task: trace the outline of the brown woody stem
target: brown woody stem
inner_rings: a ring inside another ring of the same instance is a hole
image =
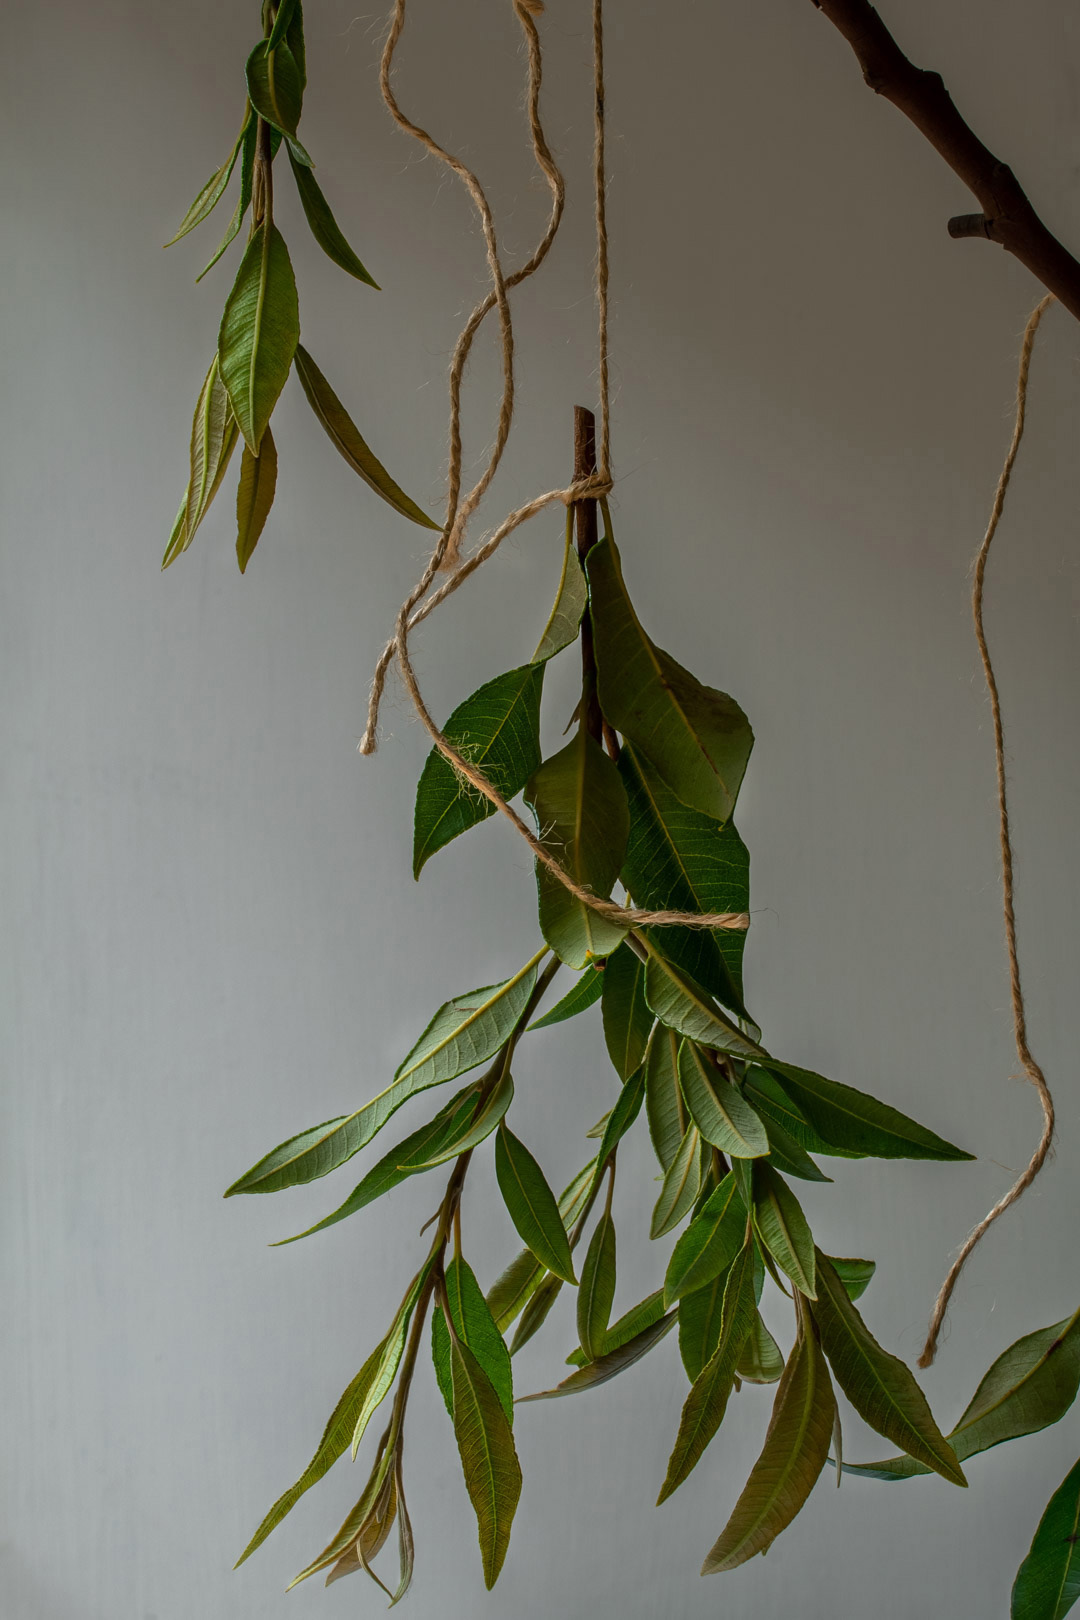
[[[582,687],[581,722],[589,735],[599,744],[603,738],[603,720],[596,692],[596,667],[591,620],[587,606],[581,621],[580,638],[583,682]],[[596,474],[595,421],[594,413],[581,405],[574,408],[574,482],[586,480]],[[598,540],[597,505],[596,499],[588,498],[575,503],[576,540],[578,556],[583,568],[588,554]]]
[[[812,0],[848,42],[858,59],[868,86],[903,111],[977,198],[982,214],[958,216],[948,223],[953,237],[980,236],[997,243],[1015,256],[1075,317],[1080,320],[1080,264],[1043,223],[1011,170],[982,143],[959,113],[938,73],[915,67],[898,46],[869,0]]]

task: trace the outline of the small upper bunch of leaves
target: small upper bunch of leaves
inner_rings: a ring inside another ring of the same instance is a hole
[[[165,568],[187,549],[221,484],[238,441],[243,441],[237,500],[237,556],[242,573],[261,534],[273,502],[277,477],[277,450],[268,424],[291,367],[295,369],[309,403],[336,448],[359,476],[401,514],[429,528],[438,527],[393,480],[366,443],[318,366],[301,345],[298,294],[290,255],[273,215],[274,163],[283,144],[307,222],[317,243],[344,271],[373,288],[378,287],[342,233],[313,172],[314,163],[296,135],[307,81],[302,0],[263,0],[263,33],[246,60],[246,99],[241,127],[230,154],[198,193],[170,244],[179,240],[209,217],[224,195],[238,166],[240,192],[231,220],[201,279],[221,258],[251,213],[247,244],[222,315],[217,347],[198,399],[192,425],[189,481],[163,558]]]
[[[378,1408],[391,1402],[365,1487],[348,1519],[297,1580],[326,1569],[328,1581],[371,1565],[396,1524],[401,1562],[395,1602],[411,1581],[414,1542],[404,1494],[403,1443],[407,1403],[429,1312],[431,1353],[477,1518],[485,1582],[494,1583],[505,1557],[521,1486],[511,1356],[540,1329],[563,1288],[577,1288],[577,1343],[564,1381],[526,1401],[578,1395],[625,1371],[675,1329],[689,1388],[659,1500],[686,1481],[719,1429],[732,1394],[746,1384],[777,1385],[762,1452],[703,1568],[727,1571],[766,1549],[802,1507],[829,1458],[842,1463],[837,1387],[858,1413],[904,1454],[902,1468],[934,1471],[963,1486],[962,1448],[942,1435],[910,1370],[876,1342],[855,1304],[875,1270],[871,1261],[827,1257],[817,1246],[791,1181],[828,1181],[817,1156],[953,1160],[971,1157],[885,1103],[770,1054],[743,997],[743,933],[678,926],[631,929],[596,913],[538,863],[540,949],[500,983],[457,995],[441,1006],[386,1086],[354,1112],[307,1129],[266,1154],[228,1193],[274,1192],[327,1175],[367,1146],[407,1101],[466,1076],[460,1090],[371,1165],[345,1201],[301,1238],[355,1214],[408,1178],[450,1166],[429,1245],[386,1332],[341,1398],[307,1469],[270,1510],[243,1555],[245,1559],[346,1449],[355,1455]],[[555,605],[533,658],[482,686],[450,715],[444,733],[509,799],[522,792],[544,841],[569,873],[597,897],[609,897],[619,880],[636,908],[703,913],[748,911],[748,855],[731,818],[753,741],[747,718],[730,696],[702,684],[647,636],[629,598],[606,507],[604,537],[575,553],[569,522]],[[524,1035],[579,1016],[597,1003],[620,1090],[610,1111],[589,1133],[599,1148],[558,1197],[512,1124],[514,1052]],[[659,1162],[660,1189],[648,1219],[652,1237],[681,1232],[655,1290],[613,1320],[617,1262],[612,1193],[620,1141],[643,1115]],[[485,1292],[463,1255],[459,1200],[473,1154],[492,1151],[501,1197],[525,1247]],[[433,750],[416,795],[414,873],[457,836],[489,818],[493,809]],[[545,760],[540,749],[540,706],[547,662],[581,637],[583,686],[570,741]],[[794,1341],[786,1357],[764,1324],[759,1301],[769,1281],[792,1303]],[[534,1014],[561,967],[575,974],[573,985],[547,1013]]]

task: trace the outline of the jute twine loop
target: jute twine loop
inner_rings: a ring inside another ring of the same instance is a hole
[[[998,687],[988,647],[984,623],[984,584],[988,556],[1004,507],[1005,498],[1024,430],[1031,356],[1039,323],[1055,298],[1050,293],[1041,300],[1029,318],[1024,333],[1019,363],[1015,422],[1011,443],[999,478],[985,535],[975,560],[972,605],[974,627],[990,701],[993,723],[1000,836],[1004,922],[1016,1050],[1024,1073],[1037,1092],[1044,1117],[1040,1141],[1023,1173],[973,1230],[960,1249],[937,1296],[919,1366],[926,1368],[934,1361],[942,1326],[955,1285],[967,1260],[993,1223],[1022,1196],[1043,1168],[1051,1149],[1055,1125],[1054,1103],[1047,1081],[1029,1046],[1017,944],[1014,905],[1014,867],[1007,793],[1003,722]]]
[[[480,504],[495,473],[510,432],[514,408],[513,329],[507,292],[541,265],[557,232],[563,210],[564,186],[545,139],[538,111],[543,59],[533,17],[543,10],[540,0],[512,0],[525,37],[528,60],[528,112],[534,153],[552,191],[552,210],[546,232],[532,258],[510,277],[502,270],[492,212],[481,184],[470,169],[403,113],[392,90],[391,68],[405,20],[406,0],[396,0],[379,72],[382,94],[394,121],[455,173],[468,190],[481,220],[492,290],[471,314],[455,348],[450,375],[450,450],[446,523],[422,576],[399,610],[394,633],[376,665],[361,753],[372,754],[377,746],[378,715],[389,667],[396,659],[409,697],[432,741],[462,779],[506,816],[537,858],[579,901],[608,920],[628,927],[681,925],[696,928],[746,929],[750,920],[745,913],[695,913],[622,907],[579,884],[477,767],[449,742],[430,714],[419,686],[408,647],[408,634],[492,556],[508,535],[549,505],[601,498],[611,491],[608,344],[608,254],[605,209],[603,38],[602,0],[593,0],[595,115],[594,155],[600,416],[599,467],[594,476],[542,494],[513,512],[462,562],[459,552],[469,519]],[[474,489],[461,499],[460,391],[466,360],[478,327],[492,308],[498,308],[503,364],[503,392],[495,444],[489,463]],[[437,589],[430,591],[438,573],[447,567],[453,570]]]

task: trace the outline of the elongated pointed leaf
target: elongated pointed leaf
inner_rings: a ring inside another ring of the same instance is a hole
[[[294,0],[285,30],[285,38],[297,67],[302,89],[306,87],[307,80],[306,67],[306,49],[304,33],[302,0]]]
[[[611,1215],[604,1213],[599,1221],[591,1239],[582,1268],[577,1300],[577,1323],[581,1349],[589,1361],[595,1361],[605,1352],[608,1329],[616,1282],[616,1231]]]
[[[774,1168],[784,1174],[814,1182],[831,1182],[832,1178],[826,1175],[800,1144],[783,1125],[767,1115],[759,1113],[755,1106],[754,1111],[763,1124],[768,1142],[768,1157]]]
[[[274,49],[286,35],[288,29],[293,20],[295,8],[295,0],[281,0],[274,21],[270,34],[263,42],[264,50],[268,52]]]
[[[382,1348],[378,1363],[360,1405],[351,1439],[351,1454],[355,1458],[370,1419],[390,1391],[399,1368],[411,1319],[430,1267],[430,1260],[413,1281],[397,1313]]]
[[[736,1374],[736,1368],[755,1316],[753,1244],[747,1241],[730,1267],[725,1287],[719,1341],[711,1358],[693,1385],[683,1407],[678,1433],[658,1500],[658,1506],[688,1477],[722,1423]]]
[[[543,662],[554,656],[577,638],[581,619],[587,602],[587,585],[573,543],[573,507],[568,507],[562,566],[555,599],[548,621],[533,656],[533,662]]]
[[[240,168],[240,194],[231,220],[211,259],[195,279],[200,282],[218,262],[237,235],[251,202],[253,191],[254,162],[257,140],[257,118],[251,117],[246,127],[241,145]],[[280,132],[272,131],[271,140],[271,150],[273,155],[281,139]]]
[[[753,1168],[754,1216],[755,1226],[764,1246],[781,1270],[803,1294],[810,1298],[816,1298],[815,1248],[810,1230],[798,1201],[781,1177],[767,1163],[756,1161]]]
[[[510,671],[484,684],[452,712],[443,729],[448,740],[476,766],[507,801],[522,789],[540,763],[539,710],[545,666],[529,664]],[[495,806],[465,782],[437,749],[429,754],[418,785],[415,805],[413,871],[416,878],[431,855],[461,834],[495,814]]]
[[[862,1153],[840,1148],[828,1142],[814,1130],[804,1114],[790,1098],[774,1074],[756,1064],[746,1066],[744,1078],[744,1094],[767,1125],[779,1125],[786,1135],[807,1152],[836,1157],[859,1158],[867,1156]]]
[[[591,549],[586,563],[598,670],[598,695],[608,721],[645,755],[667,786],[683,803],[718,821],[726,821],[732,812],[753,743],[753,735],[745,715],[731,697],[704,685],[652,642],[640,625],[625,586],[615,543],[607,537]]]
[[[296,286],[287,247],[276,226],[259,225],[251,237],[224,311],[218,340],[219,370],[241,432],[252,454],[257,454],[270,416],[287,377],[299,339],[299,318]]]
[[[938,1160],[969,1160],[974,1156],[952,1145],[898,1111],[860,1091],[805,1070],[769,1059],[767,1064],[813,1127],[825,1140],[847,1150],[874,1157]]]
[[[764,1446],[729,1521],[703,1564],[702,1574],[732,1569],[766,1550],[803,1507],[827,1460],[836,1406],[824,1357],[811,1330],[799,1339],[782,1376]]]
[[[580,974],[569,992],[544,1016],[534,1021],[528,1027],[530,1031],[552,1026],[575,1016],[600,1000],[603,992],[605,967],[589,964]]]
[[[505,1559],[513,1519],[521,1492],[522,1477],[511,1428],[496,1392],[470,1348],[458,1338],[450,1345],[454,1424],[466,1485],[477,1519],[485,1582],[489,1589],[494,1585]]]
[[[326,1587],[346,1576],[365,1570],[374,1580],[379,1581],[370,1568],[370,1563],[379,1553],[389,1537],[398,1513],[398,1502],[395,1477],[392,1472],[386,1482],[381,1495],[361,1529],[356,1541],[331,1568],[325,1582]]]
[[[623,747],[617,764],[627,792],[631,821],[622,879],[641,907],[697,912],[740,913],[749,911],[749,854],[731,821],[722,824],[687,807],[670,791],[645,759],[630,743]],[[742,1016],[742,960],[746,938],[745,930],[714,930],[667,927],[657,933],[657,942],[672,961],[725,1006]]]
[[[187,491],[181,501],[163,558],[162,565],[163,572],[187,547],[186,515],[187,505]]]
[[[302,345],[297,345],[293,364],[312,410],[332,443],[352,469],[399,514],[428,529],[436,530],[440,527],[394,481],[363,438],[320,369]]]
[[[634,1364],[658,1344],[676,1323],[677,1312],[671,1311],[627,1341],[577,1370],[553,1389],[518,1398],[517,1404],[561,1397],[584,1392],[608,1381]]]
[[[545,1267],[567,1282],[576,1283],[570,1246],[557,1202],[536,1160],[520,1140],[511,1133],[504,1123],[500,1126],[496,1140],[496,1174],[506,1207],[521,1238]]]
[[[238,533],[236,547],[239,567],[242,575],[261,535],[273,503],[277,477],[277,452],[271,431],[268,425],[264,432],[258,456],[253,456],[245,443],[242,457],[240,479],[237,496],[237,519]]]
[[[813,1313],[820,1333],[822,1346],[838,1383],[856,1411],[873,1429],[958,1486],[967,1483],[955,1454],[941,1434],[924,1395],[906,1365],[883,1349],[874,1339],[827,1258],[818,1250],[816,1254],[817,1302]]]
[[[201,389],[193,419],[190,442],[190,471],[181,524],[179,518],[163,563],[164,568],[189,546],[222,481],[238,437],[237,427],[219,371],[216,354]]]
[[[645,1065],[646,1109],[651,1139],[662,1169],[669,1170],[691,1122],[678,1079],[678,1052],[681,1039],[675,1031],[661,1025],[655,1029],[648,1048]]]
[[[310,167],[298,161],[290,145],[289,160],[305,215],[314,239],[332,261],[349,274],[378,290],[378,284],[365,268],[343,234]]]
[[[342,1205],[311,1227],[272,1246],[284,1246],[325,1229],[358,1212],[414,1175],[442,1162],[440,1155],[442,1148],[458,1140],[477,1115],[478,1087],[474,1082],[456,1094],[433,1119],[394,1147],[369,1170]]]
[[[857,1301],[866,1290],[876,1270],[876,1262],[862,1259],[830,1256],[830,1263],[840,1280],[850,1300]]]
[[[1080,1463],[1077,1463],[1051,1498],[1037,1528],[1029,1553],[1021,1565],[1012,1590],[1010,1620],[1063,1620],[1080,1596]]]
[[[504,1331],[523,1310],[545,1275],[545,1270],[527,1247],[517,1255],[492,1286],[486,1297],[500,1331]],[[595,1166],[594,1159],[576,1175],[560,1195],[558,1207],[565,1231],[569,1234],[592,1197]]]
[[[743,1057],[762,1056],[761,1048],[724,1015],[717,1004],[698,986],[661,954],[650,938],[645,943],[649,958],[646,968],[646,998],[650,1008],[662,1022],[687,1037],[709,1047]]]
[[[309,1129],[279,1145],[229,1188],[225,1194],[271,1192],[317,1179],[343,1164],[371,1140],[406,1100],[421,1091],[458,1077],[493,1055],[503,1045],[519,1021],[533,989],[540,952],[507,981],[461,995],[444,1004],[397,1071],[391,1084],[360,1110]]]
[[[420,1171],[432,1168],[471,1151],[490,1136],[502,1121],[513,1099],[514,1087],[510,1072],[507,1068],[501,1075],[494,1087],[470,1120],[464,1122],[456,1135],[436,1149],[427,1161],[417,1166]]]
[[[332,1540],[314,1560],[294,1578],[286,1590],[290,1590],[315,1573],[333,1564],[353,1546],[364,1531],[386,1490],[394,1459],[392,1453],[381,1447],[362,1495]]]
[[[667,1269],[664,1288],[665,1306],[670,1306],[685,1295],[701,1290],[716,1277],[727,1270],[744,1245],[747,1223],[747,1209],[737,1190],[734,1176],[729,1173],[723,1179],[677,1242]]]
[[[385,1338],[372,1352],[339,1400],[327,1423],[315,1454],[297,1481],[274,1504],[264,1518],[234,1567],[239,1567],[267,1538],[298,1502],[303,1494],[321,1479],[329,1469],[349,1447],[359,1414],[378,1370],[387,1342]]]
[[[737,1375],[742,1381],[760,1384],[769,1384],[778,1381],[782,1374],[785,1363],[783,1355],[764,1322],[759,1312],[755,1311],[754,1319],[736,1368]]]
[[[732,1157],[753,1158],[769,1153],[769,1142],[764,1125],[735,1086],[728,1081],[695,1042],[684,1040],[679,1052],[679,1079],[690,1114],[706,1142]]]
[[[702,1147],[700,1134],[695,1124],[690,1124],[676,1155],[666,1173],[651,1221],[650,1236],[655,1239],[665,1234],[679,1224],[692,1208],[701,1190],[703,1176]]]
[[[286,38],[280,39],[274,50],[268,50],[266,40],[260,40],[248,57],[246,68],[248,94],[255,111],[283,134],[295,137],[303,100],[303,83],[300,67]]]
[[[625,1082],[617,1102],[607,1119],[602,1137],[600,1150],[597,1156],[594,1180],[594,1189],[598,1187],[608,1161],[620,1141],[636,1120],[644,1098],[644,1067],[642,1066]]]
[[[509,1423],[513,1423],[513,1386],[510,1354],[472,1271],[462,1257],[455,1257],[445,1269],[446,1293],[453,1325],[458,1338],[468,1346],[485,1373],[496,1393]],[[450,1335],[442,1310],[435,1310],[432,1322],[432,1351],[437,1380],[449,1413],[453,1418],[453,1398],[450,1345]]]
[[[608,1328],[604,1353],[609,1354],[623,1346],[660,1320],[665,1313],[662,1290],[656,1290],[628,1311]],[[567,1364],[577,1367],[585,1367],[588,1359],[578,1345],[566,1358]]]
[[[573,879],[599,898],[608,898],[621,869],[629,826],[625,793],[615,765],[581,726],[569,744],[537,767],[525,787],[525,799],[534,814],[540,839]],[[627,932],[623,926],[610,923],[577,898],[539,861],[536,868],[541,932],[565,963],[579,969],[591,958],[611,956]]]
[[[541,1276],[535,1290],[522,1311],[510,1345],[511,1356],[517,1354],[541,1328],[553,1308],[564,1285],[562,1278],[541,1268]]]
[[[228,184],[252,114],[249,105],[241,130],[229,155],[223,164],[214,172],[195,198],[175,234],[164,246],[168,247],[174,244],[205,220],[217,205]]]
[[[1021,1338],[1008,1347],[989,1368],[956,1426],[945,1436],[960,1462],[1002,1443],[1046,1428],[1059,1420],[1072,1405],[1080,1385],[1080,1310],[1071,1317]],[[931,1472],[925,1464],[905,1456],[867,1464],[844,1464],[844,1472],[888,1480]]]
[[[654,1017],[645,1000],[644,987],[645,964],[623,942],[608,959],[603,976],[602,1014],[605,1040],[609,1055],[620,1079],[626,1080],[641,1064],[654,1022]]]

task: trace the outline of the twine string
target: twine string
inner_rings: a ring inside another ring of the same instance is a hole
[[[603,32],[602,0],[593,0],[595,123],[594,164],[597,247],[595,271],[599,356],[600,442],[599,469],[594,476],[542,494],[511,513],[467,559],[459,559],[467,523],[483,499],[509,437],[514,411],[513,328],[507,292],[541,265],[558,229],[564,202],[563,180],[547,145],[539,115],[542,58],[534,17],[543,10],[542,0],[512,0],[524,33],[528,58],[528,110],[534,153],[552,191],[552,212],[544,237],[529,262],[512,276],[503,275],[493,216],[484,189],[474,173],[401,110],[390,81],[394,54],[404,26],[407,0],[396,0],[379,72],[383,97],[394,121],[455,173],[468,190],[481,221],[492,288],[471,315],[455,347],[450,376],[450,456],[446,523],[422,576],[399,610],[394,633],[376,664],[361,752],[369,755],[376,750],[379,711],[389,667],[396,660],[409,697],[433,743],[463,781],[476,790],[509,820],[537,859],[580,902],[610,921],[627,927],[680,925],[695,928],[746,929],[750,920],[745,913],[696,913],[623,907],[579,884],[482,772],[451,743],[433,719],[422,694],[409,651],[408,634],[492,556],[508,535],[549,505],[601,498],[611,491],[608,341],[608,250],[605,207]],[[460,499],[462,452],[460,424],[460,384],[473,339],[487,313],[498,307],[503,366],[503,392],[494,450],[483,474],[470,494]],[[429,597],[438,572],[448,567],[454,570]]]
[[[1043,1127],[1038,1144],[1022,1174],[966,1238],[950,1268],[935,1301],[919,1366],[928,1367],[934,1360],[943,1323],[957,1280],[972,1252],[995,1221],[1020,1198],[1042,1170],[1051,1149],[1055,1126],[1054,1102],[1045,1075],[1030,1050],[1018,953],[1014,904],[1014,864],[1007,791],[1003,720],[998,686],[986,638],[984,619],[984,591],[987,560],[1003,512],[1006,494],[1024,431],[1031,357],[1038,327],[1047,309],[1056,299],[1048,293],[1033,311],[1024,330],[1018,373],[1015,420],[1011,443],[1000,474],[985,535],[975,559],[972,604],[974,627],[990,702],[993,724],[1000,837],[1004,926],[1008,960],[1015,1046],[1023,1072],[1037,1092],[1043,1115]]]

